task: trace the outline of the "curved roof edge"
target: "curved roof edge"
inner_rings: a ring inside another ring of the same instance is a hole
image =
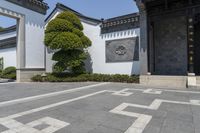
[[[56,6],[50,14],[45,20],[46,23],[49,19],[57,9],[65,10],[66,11],[70,11],[74,13],[79,17],[88,21],[91,21],[96,23],[100,23],[101,21],[102,20],[98,19],[86,16],[68,7],[60,3],[57,3]]]
[[[106,23],[109,22],[116,21],[129,18],[134,17],[139,17],[140,16],[139,12],[135,12],[137,13],[133,13],[124,15],[111,18],[107,19],[106,19],[102,22]]]

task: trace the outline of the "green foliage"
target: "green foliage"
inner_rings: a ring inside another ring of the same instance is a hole
[[[83,28],[83,27],[81,23],[79,18],[73,13],[69,11],[65,11],[67,12],[64,12],[58,15],[57,18],[63,19],[68,21],[73,24],[75,28],[81,30],[82,32]]]
[[[10,73],[15,73],[16,72],[16,68],[14,67],[8,67],[4,69],[2,73],[3,75],[12,74]]]
[[[84,36],[84,33],[78,29],[75,29],[75,27],[72,31],[73,33],[80,37]]]
[[[61,50],[57,52],[54,53],[56,54],[54,54],[52,59],[56,61],[59,61],[67,63],[66,65],[73,66],[78,66],[78,64],[80,64],[82,60],[85,60],[86,58],[86,53],[81,50],[75,49],[77,50]],[[72,62],[78,62],[76,61],[80,62],[76,65],[77,64]]]
[[[133,76],[123,75],[115,74],[117,75],[100,74],[84,74],[76,75],[78,74],[61,73],[53,73],[51,74],[47,74],[47,77],[42,77],[41,75],[37,75],[32,78],[33,81],[38,82],[85,82],[89,81],[102,82],[115,82],[132,83],[139,83],[139,76]]]
[[[81,50],[77,49],[73,50],[61,50],[57,52],[56,51],[52,58],[54,61],[58,61],[57,62],[54,67],[54,69],[56,72],[60,72],[64,71],[65,66],[68,66],[69,70],[70,68],[73,73],[84,73],[85,69],[84,70],[84,65],[83,60],[85,60],[87,56],[85,52]]]
[[[49,22],[47,27],[45,33],[58,32],[58,31],[61,32],[71,32],[73,28],[73,26],[69,21],[62,19],[60,19],[56,18],[58,19],[53,19],[53,20]]]
[[[82,36],[81,39],[83,45],[83,49],[84,48],[90,47],[92,43],[89,39],[88,37],[84,36]]]
[[[52,36],[55,36],[54,35],[54,32],[53,35],[52,34],[51,32],[49,36],[48,34],[50,33],[47,33],[47,35],[45,39],[45,44],[47,40],[48,43],[49,42],[46,46],[48,46],[52,49],[60,49],[64,50],[71,49],[81,48],[82,47],[82,43],[80,38],[76,35],[72,33],[68,32],[61,32],[63,33],[59,33],[59,35],[56,35],[52,40]]]
[[[1,76],[3,71],[4,70],[0,69],[0,78]]]
[[[4,58],[2,56],[0,59],[0,70],[3,70],[4,66]]]
[[[54,50],[58,50],[54,54],[52,58],[52,60],[56,61],[57,62],[54,67],[55,72],[62,72],[68,70],[74,73],[83,73],[85,72],[84,65],[84,61],[87,57],[86,51],[84,49],[89,47],[92,44],[89,38],[84,35],[83,31],[83,27],[78,17],[74,14],[71,12],[67,11],[58,15],[55,19],[50,22],[49,23],[46,29],[45,34],[45,45]]]
[[[0,31],[3,31],[5,29],[2,27],[0,27]]]
[[[4,69],[1,74],[1,78],[12,79],[16,79],[16,68],[14,67],[8,67]]]
[[[0,77],[7,79],[11,79],[15,80],[16,78],[16,73],[11,73],[13,74],[3,75]]]

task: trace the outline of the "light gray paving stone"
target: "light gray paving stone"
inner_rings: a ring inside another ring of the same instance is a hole
[[[150,125],[149,123],[145,129],[144,129],[143,133],[160,133],[164,120],[165,119],[157,118],[152,118],[151,122],[150,120]]]
[[[143,93],[143,90],[150,88],[129,84],[111,83],[103,86],[94,87],[90,89],[78,92],[71,93],[37,100],[30,101],[6,107],[0,107],[0,116],[3,117],[40,107],[68,100],[87,95],[91,93],[107,90],[119,91],[128,88],[136,88],[142,90],[130,90],[134,93],[129,96],[122,96],[112,95],[113,92],[107,92],[88,97],[50,108],[18,117],[14,118],[14,120],[25,125],[38,120],[47,117],[71,124],[70,125],[59,130],[55,133],[125,133],[129,127],[133,125],[137,120],[137,118],[118,114],[111,113],[110,111],[123,103],[138,104],[139,107],[128,107],[124,110],[128,112],[151,116],[153,117],[141,133],[199,133],[200,131],[199,125],[200,121],[200,106],[196,105],[189,105],[190,100],[200,100],[200,94],[191,93],[183,92],[185,93],[176,92],[176,90],[170,91],[164,91],[160,94],[151,94]],[[3,87],[0,86],[0,99],[12,99],[34,95],[65,90],[74,87],[89,85],[95,83],[86,83],[48,84],[36,84],[32,83],[28,84],[19,84],[15,85],[11,84]],[[185,103],[187,104],[162,103],[157,110],[148,108],[155,99],[160,99]],[[41,130],[44,129],[47,125],[40,125],[33,128]],[[0,132],[7,130],[4,126],[0,126]],[[141,106],[147,108],[139,108]],[[140,126],[142,123],[138,123]]]
[[[42,125],[38,125],[33,128],[35,128],[39,130],[42,130],[48,127],[50,125],[46,124],[40,124]]]
[[[183,121],[181,120],[173,119],[169,119],[167,117],[163,124],[162,128],[161,133],[193,133],[195,132],[194,125],[192,123]]]

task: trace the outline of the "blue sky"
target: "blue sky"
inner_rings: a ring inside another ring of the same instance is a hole
[[[136,12],[137,12],[137,8],[135,4],[134,0],[45,0],[49,5],[50,9],[48,11],[47,15],[52,11],[56,4],[57,3],[59,2],[81,13],[87,16],[97,18],[99,19],[104,18],[110,18],[114,17],[131,13]],[[16,24],[15,20],[8,18],[7,18],[0,16],[0,26],[5,27],[7,27]]]

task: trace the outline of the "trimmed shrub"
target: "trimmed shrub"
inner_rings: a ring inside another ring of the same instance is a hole
[[[50,74],[51,73],[47,74],[47,77],[42,77],[41,75],[37,75],[32,78],[33,81],[38,82],[85,82],[89,81],[100,82],[114,82],[131,83],[139,83],[139,76],[133,76],[123,75],[115,74],[117,75],[95,74],[80,74],[80,75],[65,73],[54,73]]]
[[[64,19],[62,19],[56,18],[58,19],[53,19],[53,20],[49,22],[47,27],[45,33],[58,32],[58,31],[61,32],[71,32],[73,28],[72,22],[71,24],[69,21],[68,21]]]
[[[66,11],[62,13],[57,16],[58,19],[63,19],[68,21],[73,24],[73,26],[77,29],[81,30],[82,32],[83,28],[83,27],[79,18],[73,13],[69,11]]]
[[[15,73],[16,73],[16,68],[14,67],[8,67],[4,69],[2,73],[4,75]]]
[[[1,78],[12,79],[16,79],[16,68],[14,67],[8,67],[6,68],[2,71]]]
[[[82,47],[80,48],[84,47],[82,45],[82,40],[75,34],[68,32],[63,32],[61,33],[60,33],[54,37],[54,36],[53,34],[53,40],[52,38],[52,34],[49,35],[49,32],[46,37],[45,43],[48,42],[50,43],[45,46],[49,46],[52,49],[58,49],[65,50],[72,49],[76,49]],[[53,32],[54,35],[56,33]]]
[[[11,73],[13,74],[3,75],[2,74],[2,78],[9,79],[14,79],[15,81],[16,77],[16,73]]]
[[[76,15],[69,11],[67,11],[60,14],[53,20],[48,24],[45,33],[45,39],[44,41],[46,46],[53,50],[55,50],[58,52],[55,52],[52,58],[52,60],[56,61],[56,63],[53,69],[57,72],[62,72],[69,71],[73,73],[83,73],[85,72],[84,63],[85,58],[86,59],[87,55],[87,51],[83,49],[90,47],[92,43],[89,39],[89,38],[84,35],[83,31],[83,27],[80,20],[79,19]]]

